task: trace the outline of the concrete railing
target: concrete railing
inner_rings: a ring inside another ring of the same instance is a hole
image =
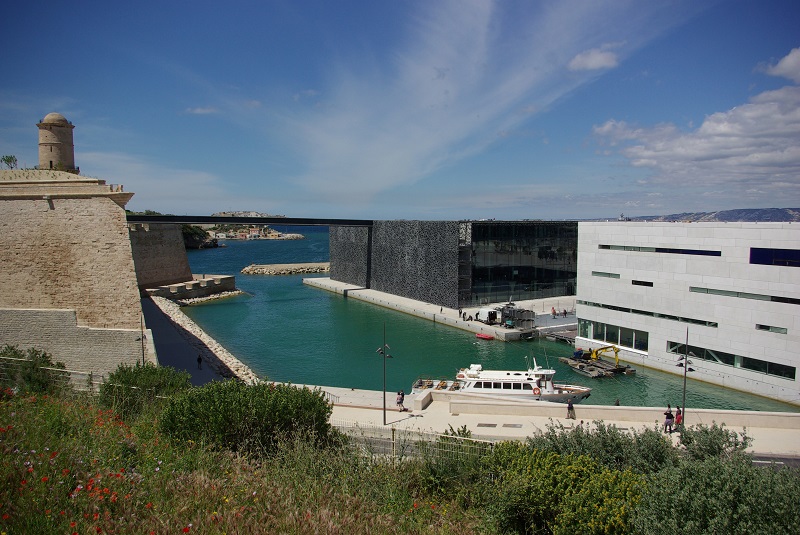
[[[424,400],[424,395],[414,402],[419,401],[422,409],[433,400],[449,401],[451,414],[469,414],[535,416],[562,418],[566,417],[566,405],[546,402],[511,402],[472,398],[442,393],[433,393],[431,400]],[[800,413],[748,411],[689,408],[685,416],[686,425],[722,423],[729,427],[751,427],[800,430]],[[597,420],[622,422],[663,424],[665,407],[599,406],[595,405],[577,404],[575,408],[578,420],[591,421]]]

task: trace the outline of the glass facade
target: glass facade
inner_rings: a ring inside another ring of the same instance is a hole
[[[643,351],[648,351],[649,341],[649,336],[648,332],[582,319],[578,319],[578,336],[600,342]]]
[[[575,294],[577,270],[577,222],[490,222],[467,222],[471,228],[469,233],[462,232],[463,240],[460,245],[459,306],[471,306],[515,300],[526,300]]]
[[[796,374],[796,369],[795,367],[742,356],[692,345],[687,346],[679,342],[667,341],[667,352],[680,355],[685,355],[688,353],[691,358],[696,358],[716,363],[745,369],[764,374],[795,380]]]

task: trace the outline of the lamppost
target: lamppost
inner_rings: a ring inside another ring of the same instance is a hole
[[[386,343],[386,326],[384,321],[383,328],[383,345],[376,350],[376,352],[382,355],[383,359],[383,426],[387,425],[386,416],[386,358],[394,358],[386,352],[391,348]]]
[[[690,355],[696,358],[696,355],[688,351],[688,327],[687,329],[685,349],[685,353],[677,359],[680,361],[676,366],[683,368],[683,392],[682,403],[683,417],[682,424],[685,428],[686,410],[686,395],[687,373],[695,371],[694,369],[689,367],[692,363],[688,358]]]

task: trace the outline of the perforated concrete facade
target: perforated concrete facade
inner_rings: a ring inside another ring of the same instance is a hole
[[[331,279],[426,302],[454,308],[458,308],[458,222],[446,221],[376,221],[372,229],[361,227],[330,227]]]

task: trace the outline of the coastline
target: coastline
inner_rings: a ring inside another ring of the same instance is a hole
[[[181,328],[187,341],[200,355],[207,364],[221,377],[233,377],[247,384],[257,384],[260,379],[250,368],[240,361],[181,311],[179,304],[163,297],[151,296],[152,301],[170,320]],[[238,290],[234,292],[224,292],[229,295],[218,294],[217,298],[244,293]],[[199,298],[196,300],[208,300],[208,298]]]

